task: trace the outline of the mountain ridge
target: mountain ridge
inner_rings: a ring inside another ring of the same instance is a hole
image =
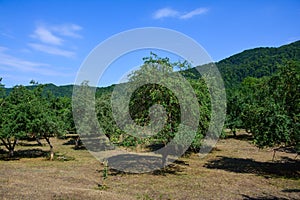
[[[215,63],[219,70],[223,78],[226,88],[233,88],[237,86],[242,82],[244,78],[249,77],[254,77],[259,78],[265,76],[269,76],[276,72],[279,66],[284,64],[290,61],[299,62],[300,64],[300,40],[294,42],[277,47],[257,47],[252,49],[248,49],[241,52],[228,57],[219,61]],[[52,83],[46,83],[45,86],[45,92],[50,91],[56,96],[60,97],[62,96],[71,97],[72,95],[74,85],[71,84],[58,86]],[[113,85],[104,87],[97,87],[96,96],[106,92],[112,91],[115,85],[114,83]],[[7,95],[13,88],[5,88]],[[191,69],[196,72],[195,68]],[[198,78],[200,75],[197,72]],[[35,87],[33,86],[25,86],[28,87]]]

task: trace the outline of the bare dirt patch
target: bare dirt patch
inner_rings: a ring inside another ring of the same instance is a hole
[[[68,140],[52,139],[55,149],[60,160],[52,161],[47,161],[48,146],[34,146],[34,142],[25,142],[17,146],[16,159],[12,160],[5,160],[4,147],[0,145],[0,199],[128,199],[254,199],[300,199],[300,164],[299,157],[295,159],[296,154],[285,152],[277,152],[274,163],[272,159],[273,153],[272,149],[259,149],[252,145],[248,140],[249,135],[240,132],[237,138],[222,139],[207,157],[200,159],[197,154],[193,154],[188,158],[182,158],[165,169],[143,174],[129,174],[110,169],[108,173],[108,177],[105,181],[106,189],[97,186],[102,184],[103,165],[85,150],[74,150],[73,145],[62,145],[68,144]]]

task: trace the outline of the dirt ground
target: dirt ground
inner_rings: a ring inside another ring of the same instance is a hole
[[[29,142],[21,141],[16,148],[16,159],[10,160],[5,159],[4,147],[0,145],[0,199],[123,199],[138,199],[142,200],[161,199],[242,199],[248,200],[253,199],[300,199],[300,157],[293,153],[287,152],[276,152],[275,161],[272,161],[273,153],[272,149],[259,149],[252,145],[247,134],[240,132],[236,138],[220,139],[213,151],[201,160],[197,154],[193,154],[189,157],[182,158],[165,169],[143,174],[131,174],[119,172],[111,169],[108,173],[108,177],[104,183],[106,187],[102,187],[103,183],[103,165],[84,149],[74,150],[68,139],[52,139],[56,153],[56,160],[50,161],[46,159],[49,148],[46,144],[42,147],[37,146],[35,142]]]

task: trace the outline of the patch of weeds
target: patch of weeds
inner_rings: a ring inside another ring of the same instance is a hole
[[[138,195],[137,198],[139,200],[154,200],[147,194],[141,194],[143,195]]]
[[[107,185],[103,184],[98,184],[98,187],[94,188],[97,190],[107,190],[109,187]]]
[[[53,160],[56,161],[63,161],[61,162],[67,161],[71,161],[75,160],[75,157],[69,156],[65,154],[59,153],[55,153],[54,156]],[[47,158],[49,161],[50,157],[50,153],[47,154]]]
[[[154,194],[153,193],[150,197],[149,194],[139,194],[138,196],[137,194],[137,199],[140,200],[151,200],[158,199],[156,200],[168,199],[172,199],[168,196],[170,195],[159,194],[160,195],[158,197],[155,195],[158,195],[158,194]]]
[[[101,163],[104,165],[104,168],[102,172],[102,183],[100,183],[99,182],[98,187],[97,189],[101,190],[105,190],[109,188],[108,187],[105,182],[106,182],[106,180],[108,177],[109,168],[108,166],[108,162],[109,161],[105,160]]]

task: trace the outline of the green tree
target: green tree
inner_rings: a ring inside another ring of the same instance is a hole
[[[126,131],[124,132],[126,140],[134,141],[132,145],[142,143],[159,144],[170,148],[167,153],[161,152],[163,156],[161,160],[165,166],[167,156],[171,153],[185,152],[185,144],[193,143],[190,147],[194,150],[199,149],[203,136],[209,125],[210,113],[210,100],[208,91],[205,83],[203,79],[187,81],[180,75],[184,73],[185,77],[194,77],[189,71],[184,71],[191,67],[186,61],[182,63],[178,62],[173,63],[167,58],[161,58],[155,54],[151,53],[149,57],[143,58],[144,62],[140,69],[133,72],[129,77],[129,82],[120,86],[116,86],[114,92],[122,94],[120,95],[112,96],[112,102],[116,101],[116,105],[120,108],[113,110],[115,117],[122,119],[118,121],[119,128]],[[128,109],[126,106],[128,99],[121,99],[131,93]],[[173,147],[167,145],[172,141]],[[197,127],[197,130],[192,130],[192,127]],[[195,92],[191,96],[190,91]],[[180,73],[175,69],[179,69]],[[177,133],[181,130],[180,134]]]
[[[232,90],[230,94],[228,95],[227,100],[227,105],[226,126],[230,129],[234,136],[236,136],[236,129],[238,128],[242,128],[242,121],[241,117],[242,111],[242,102],[238,90]]]
[[[65,133],[63,127],[64,129],[64,123],[62,120],[61,116],[58,115],[55,109],[51,108],[51,95],[44,97],[43,92],[44,85],[38,84],[40,85],[36,85],[35,89],[31,91],[32,95],[32,98],[27,104],[29,108],[27,115],[28,124],[27,122],[27,128],[29,132],[34,134],[38,137],[45,139],[49,145],[50,149],[50,160],[53,160],[54,154],[53,145],[51,144],[50,137],[63,135]]]
[[[52,109],[55,113],[56,117],[57,115],[63,123],[62,125],[64,130],[68,132],[76,132],[76,130],[73,118],[72,109],[72,103],[71,98],[67,97],[56,97],[51,93],[47,94],[47,96],[49,103],[50,109]]]
[[[96,99],[96,107],[97,117],[101,128],[104,133],[109,139],[112,142],[117,144],[118,143],[122,143],[123,141],[123,132],[118,126],[116,123],[112,113],[111,100],[111,93],[105,93]]]
[[[111,147],[108,140],[105,136],[103,130],[99,127],[99,123],[97,119],[95,93],[96,88],[88,85],[88,81],[83,81],[81,85],[74,87],[72,103],[74,122],[75,122],[77,133],[80,133],[80,138],[86,147],[91,151],[97,152]]]
[[[17,143],[18,139],[25,137],[27,132],[27,117],[26,112],[28,112],[28,107],[25,102],[29,100],[30,96],[26,88],[22,86],[15,86],[9,96],[4,99],[1,106],[1,124],[0,137],[2,142],[5,146],[9,152],[9,156],[13,156],[16,143]]]
[[[2,117],[0,135],[1,140],[9,151],[9,155],[13,156],[15,146],[18,140],[24,138],[29,134],[34,135],[40,138],[45,138],[50,147],[50,158],[52,159],[54,154],[52,145],[49,138],[53,136],[57,136],[63,134],[62,127],[62,122],[58,115],[54,111],[50,106],[50,102],[48,98],[42,95],[44,85],[34,83],[36,87],[31,90],[23,86],[15,86],[10,94],[5,98],[2,107],[1,105]]]
[[[246,128],[250,130],[254,137],[254,141],[257,146],[262,147],[280,145],[294,146],[299,149],[300,139],[300,121],[299,123],[300,115],[300,99],[299,95],[300,87],[300,76],[299,63],[291,62],[283,66],[279,67],[279,71],[271,77],[260,79],[246,79],[244,82],[244,95],[243,122]],[[249,80],[255,80],[252,82]]]

